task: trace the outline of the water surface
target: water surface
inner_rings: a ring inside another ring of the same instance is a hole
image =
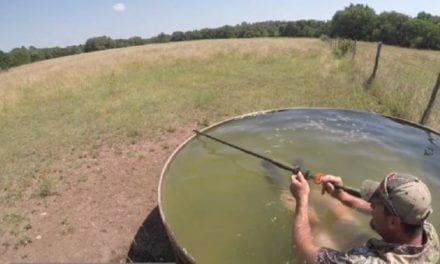
[[[201,136],[192,139],[177,152],[164,172],[161,187],[161,200],[163,213],[178,243],[182,247],[200,263],[296,263],[291,233],[292,215],[281,198],[289,186],[289,172],[262,166],[260,160]],[[294,163],[300,158],[307,169],[324,172],[343,177],[345,185],[359,187],[364,179],[381,179],[392,170],[415,174],[425,181],[432,190],[434,213],[429,219],[440,231],[440,221],[436,215],[440,210],[438,188],[440,184],[440,137],[423,129],[374,114],[341,110],[317,109],[293,109],[235,119],[209,129],[206,133],[288,164]],[[318,241],[321,233],[327,233],[336,241],[351,241],[361,234],[376,236],[368,227],[369,217],[350,211],[358,223],[356,229],[341,233],[332,214],[335,205],[328,204],[317,194],[320,187],[312,185],[311,205],[321,221],[317,236]]]

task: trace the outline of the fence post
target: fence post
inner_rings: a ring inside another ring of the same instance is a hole
[[[434,87],[429,101],[426,109],[425,110],[419,123],[423,125],[425,125],[427,120],[428,120],[430,114],[436,98],[438,92],[440,88],[440,73],[439,73],[437,81]]]
[[[370,84],[371,84],[374,79],[375,78],[379,63],[380,55],[382,46],[382,42],[379,42],[377,48],[377,50],[375,60],[374,68],[372,73],[368,80],[367,80],[365,84],[366,88],[368,88]]]
[[[353,49],[352,60],[356,59],[355,58],[357,46],[357,42],[358,41],[354,40],[354,45]]]

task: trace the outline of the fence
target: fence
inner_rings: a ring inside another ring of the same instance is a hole
[[[361,42],[355,42],[352,52],[353,70],[358,81],[364,84],[365,89],[377,98],[379,104],[383,105],[385,114],[387,114],[417,122],[423,125],[427,125],[438,131],[440,130],[440,98],[437,98],[440,88],[440,52],[423,50],[410,49],[371,43]],[[330,45],[334,48],[338,48],[338,41],[330,40]]]

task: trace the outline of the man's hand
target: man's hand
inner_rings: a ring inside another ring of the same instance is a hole
[[[330,175],[326,175],[322,177],[321,178],[321,182],[322,188],[321,193],[324,194],[327,192],[327,193],[336,198],[339,199],[342,192],[342,190],[338,189],[337,189],[333,186],[338,185],[342,186],[343,184],[342,178],[337,176]]]
[[[299,173],[295,175],[295,174],[291,176],[291,181],[290,190],[293,196],[297,201],[298,202],[303,201],[307,201],[310,190],[309,184],[308,183],[301,172],[297,172]]]
[[[343,182],[341,178],[336,176],[330,175],[326,175],[321,178],[322,190],[322,194],[328,193],[332,196],[337,199],[345,205],[356,209],[363,213],[370,215],[372,211],[370,203],[360,198],[355,197],[347,193],[341,189],[337,189],[333,186],[338,185],[342,186]]]

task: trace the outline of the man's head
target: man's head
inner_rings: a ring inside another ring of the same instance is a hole
[[[403,223],[411,225],[417,225],[422,224],[425,219],[429,216],[432,211],[431,204],[431,195],[427,186],[420,180],[417,177],[407,174],[393,172],[386,176],[380,183],[378,182],[367,180],[363,182],[361,189],[362,198],[372,203],[380,202],[393,214],[401,218]]]

